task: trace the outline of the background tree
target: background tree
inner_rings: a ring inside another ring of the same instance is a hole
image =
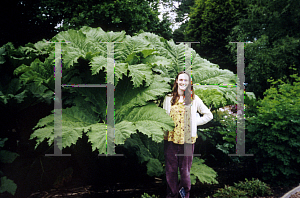
[[[254,92],[257,98],[264,98],[263,93],[270,87],[270,83],[266,80],[272,77],[276,80],[281,79],[287,79],[290,83],[295,82],[293,78],[289,78],[291,74],[300,72],[300,61],[299,63],[300,44],[299,40],[300,36],[299,30],[300,12],[300,1],[287,0],[289,1],[281,0],[268,1],[266,0],[250,0],[246,1],[248,5],[245,14],[242,14],[238,24],[232,30],[228,40],[243,41],[251,41],[255,43],[251,44],[247,44],[245,47],[245,77],[246,77],[245,81],[248,83],[247,90]],[[236,45],[230,44],[232,52],[232,57],[236,56]],[[290,67],[294,68],[294,70],[288,69]]]
[[[161,2],[163,6],[168,8],[170,9],[170,13],[171,12],[177,13],[176,14],[175,20],[172,20],[172,23],[181,23],[180,27],[173,32],[173,39],[176,44],[176,42],[185,41],[184,35],[185,31],[186,26],[187,28],[188,16],[189,12],[190,14],[191,8],[192,7],[193,7],[195,3],[194,0],[185,0],[179,1],[163,0]],[[175,2],[179,3],[178,4],[178,6],[176,8]]]
[[[5,8],[1,14],[0,26],[4,29],[0,33],[0,46],[8,42],[12,42],[17,47],[30,42],[34,43],[43,39],[50,39],[56,34],[62,30],[66,30],[70,28],[75,29],[79,29],[84,25],[92,27],[100,27],[107,31],[118,31],[125,30],[127,34],[132,35],[140,30],[155,33],[167,39],[172,37],[170,23],[166,16],[160,23],[158,8],[158,0],[135,0],[131,1],[127,0],[105,1],[91,0],[93,1],[85,0],[61,1],[55,0],[14,0],[7,2],[1,2],[1,7]],[[59,29],[54,28],[60,23],[64,24]]]
[[[179,28],[175,30],[174,29],[173,35],[173,39],[175,43],[177,42],[188,41],[184,39],[186,38],[185,37],[184,35],[186,31],[185,29],[186,29],[188,22],[184,22],[186,23],[181,24]]]
[[[221,2],[200,0],[195,2],[196,3],[191,9],[189,21],[182,24],[180,28],[174,31],[173,38],[175,42],[184,40],[189,41],[200,41],[202,44],[193,46],[198,53],[203,57],[215,63],[219,64],[220,68],[227,68],[236,73],[236,44],[229,44],[230,41],[251,41],[256,43],[245,45],[245,62],[246,66],[245,70],[246,82],[248,83],[247,90],[254,92],[258,98],[263,98],[263,92],[271,86],[267,81],[271,76],[275,79],[286,79],[292,82],[295,80],[289,77],[294,71],[287,68],[294,67],[296,72],[300,73],[299,54],[299,24],[300,18],[299,13],[300,1],[286,1],[278,0],[270,2],[265,0],[261,1],[256,0],[240,1]],[[180,6],[188,2],[184,0]],[[180,13],[179,8],[176,11]],[[186,8],[185,12],[189,12]]]
[[[171,10],[169,11],[172,12],[176,13],[175,22],[183,22],[187,20],[188,18],[188,14],[190,13],[191,9],[195,4],[194,0],[161,0],[160,3],[164,6],[162,7],[166,7]]]
[[[0,46],[9,42],[13,42],[16,47],[23,45],[29,42],[35,43],[43,38],[51,38],[59,32],[54,28],[62,19],[62,15],[47,15],[43,16],[40,7],[43,5],[41,0],[13,0],[9,1],[1,1],[0,6],[2,9],[0,13],[0,25],[1,29],[0,34]]]
[[[191,11],[189,15],[190,19],[186,28],[185,36],[185,40],[190,41],[200,41],[200,44],[194,46],[195,50],[203,57],[217,64],[224,69],[228,69],[236,73],[236,64],[233,64],[232,59],[229,54],[229,50],[225,47],[231,40],[226,39],[229,34],[231,30],[238,22],[239,13],[244,11],[245,5],[241,0],[230,1],[216,0],[197,0],[194,7],[191,7]]]

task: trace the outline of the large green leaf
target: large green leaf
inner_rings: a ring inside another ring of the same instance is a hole
[[[135,125],[131,122],[125,120],[121,122],[116,124],[115,127],[115,143],[118,144],[124,144],[125,140],[131,136],[129,135],[136,133],[136,129]]]
[[[171,77],[175,78],[176,76],[179,72],[184,70],[185,62],[185,49],[184,44],[180,43],[182,44],[176,45],[174,42],[170,41],[169,41],[164,43],[165,44],[164,46],[168,53],[166,56],[166,58],[171,60],[173,65],[172,65],[173,67],[171,71],[169,71]]]
[[[62,145],[57,146],[67,147],[73,145],[71,144],[76,144],[77,140],[81,137],[83,132],[87,132],[90,128],[90,125],[94,124],[98,122],[96,118],[93,114],[89,109],[79,108],[78,106],[74,106],[70,108],[62,109],[62,131],[61,135],[62,141]],[[37,125],[33,128],[34,132],[30,137],[30,139],[37,138],[37,144],[35,148],[44,140],[48,139],[48,144],[51,145],[56,137],[60,134],[54,134],[54,115],[49,115],[39,121]]]
[[[125,31],[119,32],[104,32],[100,27],[96,28],[93,28],[85,26],[81,28],[81,31],[87,35],[87,37],[91,38],[99,42],[120,42],[124,40],[125,36]]]
[[[17,186],[14,182],[13,180],[9,179],[5,176],[3,177],[1,177],[1,181],[0,192],[1,193],[7,192],[13,195],[15,194],[17,187]]]
[[[133,107],[138,106],[142,106],[146,104],[147,104],[147,102],[152,100],[156,100],[158,96],[162,96],[167,92],[170,90],[170,86],[165,82],[163,80],[159,75],[154,75],[153,78],[153,82],[147,87],[141,87],[133,89],[132,87],[132,83],[126,78],[116,87],[115,94],[115,98],[116,104],[115,102],[116,116],[116,122],[123,120],[125,115],[129,113]]]
[[[27,96],[26,92],[30,91],[33,95],[34,97],[39,98],[39,101],[46,101],[49,105],[53,100],[54,95],[53,97],[54,92],[53,89],[54,85],[53,74],[53,64],[50,64],[51,60],[53,60],[54,59],[49,57],[43,62],[42,62],[37,58],[28,66],[23,64],[19,67],[14,70],[14,74],[16,75],[20,75],[18,80],[16,81],[19,81],[26,85],[26,89],[20,93],[15,95],[14,97],[19,101],[17,102],[22,102],[23,98]],[[21,83],[17,83],[16,82],[15,87],[18,87],[18,90],[21,89]],[[18,91],[14,88],[14,92]],[[11,88],[7,91],[12,91]],[[51,68],[48,67],[50,66]]]
[[[148,136],[141,133],[135,133],[137,134],[132,134],[130,139],[127,139],[124,145],[124,147],[129,150],[127,151],[137,156],[141,164],[145,162],[146,162],[147,170],[147,174],[151,176],[160,176],[163,172],[163,167],[162,163],[164,160],[163,147],[163,143],[157,143],[151,140],[151,138],[147,137]]]
[[[16,158],[16,157],[20,156],[18,154],[10,151],[4,150],[0,150],[0,161],[3,163],[12,163]]]
[[[115,74],[114,72],[115,78],[115,86],[117,86],[119,80],[122,80],[123,75],[127,76],[128,67],[128,63],[115,63]]]
[[[90,125],[91,129],[87,134],[89,138],[89,142],[93,143],[92,144],[92,149],[93,151],[97,149],[98,149],[100,154],[107,154],[106,151],[106,131],[107,129],[106,124],[102,123],[95,123],[97,124]]]
[[[149,47],[157,50],[161,56],[166,57],[168,53],[168,51],[164,46],[164,40],[161,36],[160,38],[159,36],[149,32],[145,32],[140,34],[136,37],[141,38],[151,44]]]
[[[152,71],[150,67],[146,64],[138,64],[136,65],[129,65],[128,68],[130,72],[129,76],[131,76],[133,82],[134,88],[139,87],[142,85],[144,80],[146,82],[146,86],[149,86],[152,81]]]
[[[54,92],[44,85],[40,85],[40,86],[35,83],[30,83],[26,88],[30,90],[33,95],[37,98],[40,98],[41,100],[42,101],[46,101],[49,105],[53,100],[54,96]],[[16,97],[21,97],[20,93],[19,95],[14,96]],[[22,96],[24,95],[25,97],[25,92]],[[24,90],[24,92],[26,91],[28,90]]]
[[[106,124],[102,123],[95,123],[97,124],[90,125],[91,129],[87,134],[89,138],[89,142],[91,142],[93,151],[97,149],[98,149],[100,154],[106,154],[106,146],[107,142],[106,139],[107,133],[107,129]],[[125,140],[130,137],[130,135],[136,132],[135,126],[131,122],[125,121],[123,121],[115,125],[115,144],[124,144]]]
[[[161,176],[163,173],[163,168],[161,163],[158,159],[150,158],[150,160],[148,162],[146,166],[147,166],[147,174],[152,177],[155,176]]]
[[[152,55],[154,56],[150,56],[142,60],[142,62],[146,64],[147,63],[151,65],[152,67],[157,66],[162,66],[164,68],[168,68],[172,67],[172,61],[166,58],[167,57]]]
[[[87,134],[89,136],[89,140],[92,144],[92,146],[93,150],[94,150],[98,149],[100,153],[106,153],[106,136],[107,134],[106,129],[106,125],[102,123],[97,123],[99,124],[90,125],[91,129]],[[128,139],[126,138],[130,138],[131,134],[135,134],[138,127],[133,123],[135,122],[130,122],[125,120],[115,125],[115,144],[119,145],[129,141],[130,144],[133,140],[134,139]],[[143,161],[147,161],[150,159],[148,158],[145,159],[140,162],[142,163]],[[165,125],[161,125],[161,127],[169,127],[168,125],[164,126]],[[155,156],[157,157],[158,155],[156,152]],[[162,134],[164,132],[160,131],[161,135]],[[139,142],[141,143],[141,141],[138,137]],[[144,145],[143,147],[141,148],[146,149]]]
[[[201,98],[205,105],[206,104],[208,107],[211,103],[216,108],[225,106],[225,104],[227,104],[226,98],[224,96],[219,90],[218,92],[218,88],[214,88],[216,89],[206,89],[208,90],[200,89],[195,89],[195,94],[199,96],[199,98]]]
[[[191,177],[190,175],[192,185],[195,185],[196,183],[196,178],[198,178],[200,182],[204,183],[213,184],[218,184],[218,181],[216,180],[217,174],[213,169],[204,164],[204,160],[196,157],[194,157],[193,160],[192,166],[190,171]]]
[[[51,49],[52,48],[51,45],[48,44],[44,38],[43,41],[38,41],[38,42],[34,44],[30,43],[26,44],[25,47],[19,47],[19,50],[27,56],[31,56],[33,58],[37,57],[41,55],[47,55]]]
[[[170,131],[174,129],[174,122],[167,114],[164,109],[157,107],[157,105],[153,103],[150,103],[145,106],[133,108],[131,112],[122,119],[130,121],[135,124],[137,130],[146,135],[153,138],[151,139],[156,142],[161,142],[163,139],[163,131],[166,130]]]
[[[68,44],[64,44],[62,45],[63,53],[63,61],[65,68],[69,68],[73,66],[74,64],[78,62],[78,58],[81,57],[86,58],[90,55],[89,52],[94,53],[100,52],[99,51],[99,44],[87,38],[87,37],[81,30],[77,31],[73,30],[68,30],[70,31],[65,31],[61,32],[54,37],[53,39],[60,41],[67,41],[71,42]]]
[[[106,115],[107,102],[106,93],[106,87],[91,87],[87,88],[85,87],[74,88],[68,87],[68,92],[69,90],[72,95],[74,95],[74,99],[72,99],[72,102],[81,108],[85,108],[90,105],[90,110],[91,110],[98,115],[104,120]]]
[[[149,50],[153,50],[153,48],[151,48],[151,44],[144,39],[143,39],[139,37],[126,37],[126,38],[123,43],[124,44],[119,44],[120,46],[116,52],[117,60],[121,59],[122,60],[126,60],[128,56],[132,55],[136,53],[141,52],[147,49]]]
[[[93,75],[97,74],[101,70],[104,68],[107,69],[107,58],[102,56],[96,56],[98,57],[94,57],[90,63],[92,74]]]
[[[19,79],[17,78],[15,78],[11,80],[7,86],[5,86],[3,90],[5,92],[0,91],[0,102],[4,103],[4,105],[8,103],[11,99],[14,99],[19,103],[23,102],[25,97],[26,97],[26,92],[28,92],[28,90],[21,90],[20,92],[21,86],[21,84]]]
[[[107,72],[107,58],[106,58],[103,56],[96,56],[94,57],[93,57],[90,63],[89,63],[91,67],[92,75],[96,75],[97,74],[102,70],[104,69],[105,73]],[[119,80],[122,79],[123,74],[127,76],[128,67],[128,63],[115,63],[114,68],[114,81],[115,79],[114,85],[117,86]]]

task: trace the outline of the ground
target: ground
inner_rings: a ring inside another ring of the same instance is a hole
[[[144,191],[150,195],[154,194],[161,198],[165,198],[165,192],[166,186],[162,182],[162,178],[154,178],[152,179],[148,179],[144,181],[139,181],[132,183],[120,183],[118,182],[114,185],[109,185],[98,187],[91,185],[87,185],[83,183],[79,180],[74,180],[68,187],[57,189],[53,189],[49,191],[38,192],[31,194],[30,198],[41,197],[45,198],[56,197],[110,197],[108,198],[117,197],[140,198]],[[237,167],[229,166],[225,168],[214,168],[214,170],[218,172],[218,178],[219,184],[213,185],[207,184],[203,184],[198,181],[195,185],[192,186],[191,197],[196,198],[207,198],[208,196],[212,197],[212,196],[219,188],[223,188],[225,184],[226,185],[233,185],[233,182],[244,181],[244,179],[238,179],[245,174],[239,174],[245,172],[243,167]],[[277,198],[281,197],[296,186],[287,187],[283,187],[277,186],[275,187],[271,187],[273,194],[272,196],[260,197],[254,197],[257,198]]]

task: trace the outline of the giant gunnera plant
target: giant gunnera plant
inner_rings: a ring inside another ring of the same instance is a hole
[[[172,40],[168,41],[154,34],[146,32],[130,36],[123,32],[105,32],[100,28],[92,28],[84,26],[79,30],[70,30],[59,33],[49,41],[55,42],[68,41],[68,43],[61,44],[62,56],[62,84],[106,84],[107,74],[107,60],[114,62],[114,79],[115,137],[114,142],[117,147],[122,146],[132,151],[130,153],[136,155],[140,163],[146,162],[148,176],[159,176],[164,173],[163,134],[164,130],[174,130],[174,121],[166,114],[161,105],[165,95],[170,92],[177,73],[185,69],[185,54],[191,54],[192,79],[194,84],[237,84],[237,77],[232,71],[220,69],[218,65],[212,63],[200,57],[193,49],[186,46],[182,43],[177,46]],[[94,151],[97,150],[101,154],[106,154],[107,135],[106,110],[106,87],[71,87],[63,86],[62,91],[62,148],[71,147],[85,133]],[[44,40],[34,44],[30,43],[18,49],[24,58],[17,57],[19,65],[14,71],[20,82],[32,95],[47,102],[53,101],[55,89],[54,71],[55,59],[55,43],[48,43]],[[236,87],[214,87],[214,89],[204,88],[200,86],[194,86],[194,90],[201,90],[201,94],[210,96],[211,100],[203,100],[208,107],[218,108],[230,104],[236,104]],[[39,120],[34,128],[30,138],[36,140],[36,147],[46,140],[50,147],[54,141],[54,117],[53,113]],[[195,156],[191,171],[193,185],[197,177],[201,182],[216,183],[216,172],[211,168],[205,165],[203,161]],[[107,42],[114,42],[114,60],[107,59]],[[7,92],[1,94],[0,100],[8,100]],[[246,92],[247,97],[254,94]]]

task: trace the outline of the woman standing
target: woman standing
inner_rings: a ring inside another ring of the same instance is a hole
[[[181,71],[177,76],[174,83],[172,93],[166,96],[164,100],[163,107],[174,121],[175,127],[173,131],[166,131],[164,134],[164,150],[166,170],[167,190],[167,198],[173,197],[175,198],[180,197],[179,193],[179,189],[184,188],[185,194],[185,198],[189,198],[191,188],[190,173],[190,169],[192,164],[193,156],[176,156],[176,154],[184,154],[184,144],[190,144],[188,153],[194,153],[194,144],[197,138],[197,125],[202,125],[213,119],[213,115],[198,96],[194,94],[193,86],[191,85],[191,93],[187,93],[191,96],[191,115],[185,117],[194,120],[191,127],[188,127],[193,131],[184,131],[185,107],[185,93],[187,88],[191,82],[190,76],[184,71]],[[179,169],[181,178],[178,184],[178,167]],[[198,113],[197,115],[197,111],[204,115],[201,119]]]

